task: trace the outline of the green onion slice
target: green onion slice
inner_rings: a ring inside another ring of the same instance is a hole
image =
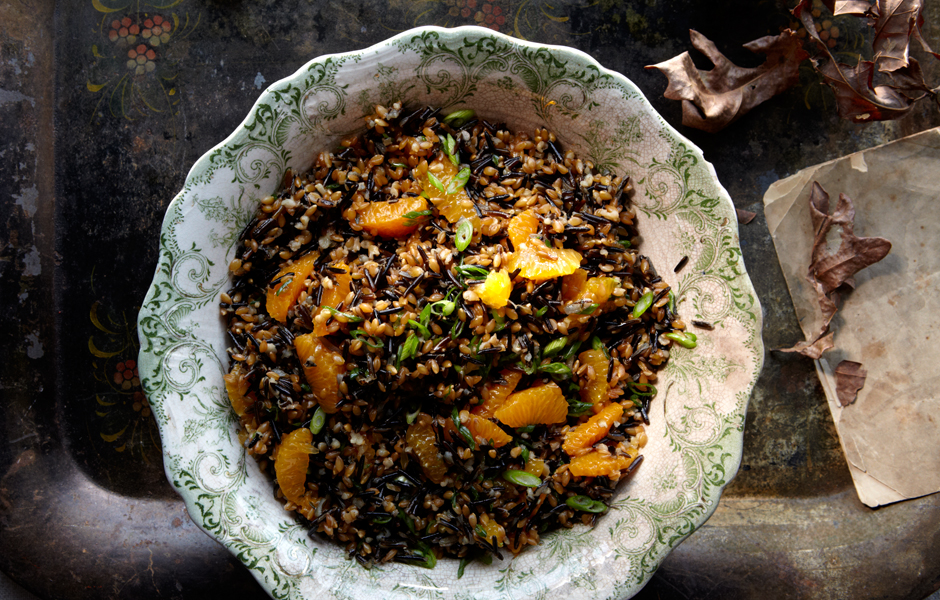
[[[502,476],[506,480],[517,485],[534,488],[538,487],[542,484],[542,480],[538,477],[522,470],[517,470],[511,469],[504,472]]]
[[[459,127],[474,117],[476,113],[471,109],[463,109],[452,112],[443,118],[443,122],[446,123],[452,127]]]
[[[539,367],[539,371],[547,373],[553,376],[564,378],[570,377],[572,374],[571,368],[567,365],[563,363],[548,363],[550,364],[543,365]]]
[[[465,167],[459,171],[457,175],[452,179],[445,193],[449,195],[456,193],[463,189],[468,182],[471,172],[469,168]]]
[[[456,142],[454,138],[448,133],[443,142],[445,152],[448,156],[451,161],[455,166],[459,166],[459,160],[456,153]]]
[[[349,323],[355,323],[362,322],[365,320],[361,317],[357,316],[350,313],[340,311],[334,308],[329,306],[324,306],[333,316],[337,316],[345,318]]]
[[[571,509],[593,513],[603,513],[608,507],[602,502],[595,500],[583,495],[576,495],[566,499],[566,503]]]
[[[697,336],[693,339],[694,334],[684,333],[676,331],[666,333],[661,336],[671,340],[684,347],[690,349],[697,347]]]
[[[442,193],[446,193],[445,188],[443,184],[434,174],[429,171],[427,174],[430,183]]]
[[[462,252],[468,247],[472,239],[473,233],[473,227],[471,222],[466,217],[462,217],[457,224],[455,238],[455,246],[458,251]]]
[[[559,353],[564,348],[568,341],[567,337],[563,337],[552,340],[549,344],[548,343],[545,347],[543,351],[543,357],[551,357]]]
[[[315,435],[319,433],[322,429],[325,423],[326,419],[326,414],[323,410],[322,407],[318,407],[315,412],[311,420],[309,427],[311,433]]]
[[[637,319],[639,318],[649,309],[653,302],[654,295],[651,291],[646,293],[638,300],[633,309],[632,314],[632,318]]]

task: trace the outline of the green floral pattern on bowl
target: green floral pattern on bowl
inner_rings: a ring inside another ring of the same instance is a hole
[[[414,29],[364,51],[318,58],[265,90],[239,129],[197,162],[167,212],[161,233],[159,264],[139,317],[141,379],[160,426],[167,476],[185,500],[192,519],[239,558],[273,597],[314,599],[405,598],[476,599],[499,598],[626,598],[640,590],[669,552],[708,518],[740,463],[746,405],[762,364],[761,309],[743,265],[732,203],[700,151],[663,121],[633,84],[575,49],[531,45],[485,29],[466,27],[454,29],[428,28]],[[556,133],[562,144],[604,168],[631,175],[635,184],[644,251],[677,293],[681,315],[714,323],[713,331],[700,331],[696,350],[676,347],[659,384],[660,392],[651,409],[644,463],[620,489],[611,509],[592,530],[581,526],[545,535],[540,545],[490,565],[472,563],[458,582],[456,561],[441,560],[433,571],[394,563],[367,570],[346,559],[341,547],[310,536],[272,496],[272,483],[238,442],[236,419],[227,399],[222,378],[227,366],[225,325],[218,315],[217,296],[229,283],[227,266],[234,255],[235,243],[261,198],[276,191],[285,169],[307,170],[318,151],[336,147],[340,139],[363,128],[362,116],[375,104],[400,100],[409,105],[435,105],[447,110],[472,107],[489,120],[530,132],[543,124]],[[688,255],[688,265],[676,275],[671,268]]]

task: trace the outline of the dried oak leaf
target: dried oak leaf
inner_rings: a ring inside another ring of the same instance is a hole
[[[854,361],[843,360],[836,367],[834,371],[836,382],[836,394],[841,406],[845,407],[853,403],[856,399],[858,391],[863,388],[867,375],[867,370],[863,368],[862,364]]]
[[[874,60],[880,71],[894,71],[908,66],[910,39],[918,28],[918,23],[923,22],[922,11],[923,7],[922,0],[879,0],[871,9],[871,23],[874,30],[874,37],[872,42]]]
[[[891,250],[891,242],[883,238],[877,237],[860,238],[854,235],[855,208],[851,199],[844,194],[840,194],[835,210],[829,214],[829,195],[818,182],[814,182],[810,196],[810,210],[815,233],[812,251],[812,258],[809,270],[809,278],[822,284],[822,292],[827,295],[851,279],[853,275],[862,269],[883,259]],[[841,244],[836,252],[830,252],[826,238],[834,225],[840,228]]]
[[[798,68],[801,61],[808,57],[799,38],[789,29],[777,36],[766,36],[745,44],[745,48],[754,53],[767,55],[765,62],[756,68],[742,68],[729,61],[709,39],[694,30],[689,30],[693,47],[702,52],[715,65],[711,71],[697,70],[688,52],[656,65],[647,65],[647,69],[658,69],[667,77],[668,83],[664,96],[669,99],[682,101],[683,125],[711,132],[718,132],[745,114],[756,106],[799,82]]]
[[[862,269],[883,259],[891,249],[891,241],[878,237],[861,238],[854,235],[854,223],[855,211],[852,199],[841,193],[835,209],[830,215],[830,196],[819,183],[814,181],[811,191],[809,201],[814,237],[807,278],[816,292],[823,318],[818,331],[809,340],[779,351],[786,352],[797,352],[816,360],[833,345],[833,333],[829,332],[829,325],[837,310],[839,299],[838,289],[845,284],[854,288],[853,276]],[[838,250],[830,251],[829,236],[833,227],[837,227],[841,238]]]
[[[756,213],[752,211],[744,210],[746,209],[735,208],[736,214],[738,220],[740,225],[746,225],[750,223],[756,217]]]
[[[780,349],[779,352],[792,353],[798,353],[813,359],[819,359],[824,352],[830,349],[834,346],[834,332],[830,332],[812,340],[808,340],[797,344],[789,348]]]
[[[874,85],[875,62],[860,59],[855,67],[838,62],[817,32],[813,18],[811,0],[801,0],[792,12],[803,24],[805,29],[829,59],[822,63],[813,58],[813,63],[835,94],[840,117],[858,122],[866,122],[896,119],[901,117],[911,110],[913,103],[927,95],[936,95],[925,81],[919,66],[914,58],[907,58],[908,41],[902,53],[905,58],[904,66],[897,66],[893,45],[898,42],[890,35],[882,35],[884,41],[880,60],[876,51],[876,60],[889,61],[885,64],[898,67],[887,71],[891,85]],[[861,15],[862,2],[836,2],[833,13]],[[869,6],[868,13],[874,18],[877,7]],[[919,27],[915,27],[913,33],[919,33]],[[883,3],[898,0],[879,0]]]

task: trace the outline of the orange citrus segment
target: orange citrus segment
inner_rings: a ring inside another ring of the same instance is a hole
[[[283,436],[281,443],[278,447],[275,462],[275,473],[278,483],[285,498],[295,504],[301,505],[304,501],[306,477],[309,464],[309,455],[313,452],[311,431],[306,428],[300,428]]]
[[[337,413],[337,405],[342,397],[339,388],[339,377],[346,371],[342,356],[328,341],[313,334],[306,334],[295,337],[294,342],[295,349],[303,367],[304,375],[311,389],[319,404],[326,413]]]
[[[569,464],[569,470],[572,475],[579,476],[608,476],[626,469],[633,462],[634,458],[626,455],[615,455],[603,454],[597,451],[593,451],[583,455],[573,458]]]
[[[266,305],[268,313],[279,322],[286,322],[288,310],[293,306],[305,286],[305,281],[313,270],[315,262],[319,255],[315,251],[305,255],[291,264],[282,268],[269,284],[266,295]]]
[[[544,470],[545,464],[544,460],[530,456],[529,460],[525,463],[525,471],[531,474],[541,478]]]
[[[490,418],[494,416],[495,412],[505,401],[515,389],[522,377],[522,372],[513,370],[505,370],[500,373],[501,381],[491,381],[484,385],[481,391],[481,396],[483,399],[483,403],[473,408],[471,412],[485,418]]]
[[[328,289],[324,288],[320,300],[320,310],[328,306],[335,309],[343,302],[350,291],[351,283],[352,279],[349,273],[349,267],[343,263],[336,263],[329,265],[336,269],[343,269],[344,273],[332,273],[332,277],[336,280],[331,279],[332,286]],[[321,337],[330,334],[325,321],[314,326],[314,334]]]
[[[523,244],[528,241],[531,235],[535,235],[538,231],[540,223],[537,213],[530,209],[518,214],[511,218],[507,227],[507,232],[514,250],[520,250]]]
[[[570,249],[549,248],[541,241],[536,238],[531,238],[520,245],[516,251],[509,256],[507,268],[511,271],[520,269],[520,276],[533,281],[543,281],[572,274],[579,269],[582,257],[577,251]]]
[[[484,283],[472,287],[483,303],[492,308],[501,308],[507,305],[512,289],[512,284],[506,271],[502,269],[498,271],[490,271]]]
[[[477,443],[481,445],[488,444],[495,448],[499,448],[507,444],[512,440],[512,436],[502,430],[499,426],[485,418],[471,414],[466,426]]]
[[[589,448],[606,436],[615,421],[623,415],[623,407],[617,403],[612,403],[605,407],[586,422],[571,430],[566,434],[563,448],[565,452],[571,455],[582,449]]]
[[[493,519],[489,519],[480,525],[485,532],[487,541],[493,543],[494,539],[497,546],[501,547],[505,541],[506,535],[504,527],[500,525]]]
[[[232,406],[236,413],[239,417],[243,416],[252,405],[254,401],[252,397],[246,397],[251,384],[243,374],[240,364],[236,364],[232,371],[224,376],[225,386]]]
[[[441,484],[446,474],[447,468],[439,451],[436,444],[436,438],[430,415],[422,413],[409,427],[406,434],[406,442],[412,449],[426,476],[435,484]]]
[[[438,211],[440,215],[445,217],[449,223],[456,223],[462,218],[468,219],[476,233],[481,230],[482,222],[464,188],[450,194],[446,193],[459,171],[450,159],[438,159],[429,164],[429,170],[443,187],[443,191],[430,182],[430,178],[427,174],[417,177],[423,191]],[[441,165],[441,169],[437,170],[437,165]]]
[[[555,383],[551,382],[511,394],[500,408],[495,411],[494,417],[504,424],[514,428],[537,424],[552,424],[565,422],[569,406],[561,390]]]
[[[609,360],[601,350],[591,350],[580,353],[579,360],[582,365],[588,365],[593,372],[594,377],[581,386],[580,393],[583,402],[592,404],[594,412],[598,413],[608,401],[608,385],[607,380],[609,368]]]
[[[562,284],[562,299],[568,302],[579,299],[586,285],[588,273],[583,269],[578,269],[573,273],[563,277]]]
[[[580,296],[581,300],[588,299],[596,304],[601,305],[608,301],[614,290],[617,286],[617,281],[611,277],[592,277],[586,281],[583,292]]]
[[[428,210],[428,204],[424,198],[417,196],[405,197],[393,203],[386,201],[370,202],[358,211],[361,225],[366,231],[375,236],[389,238],[398,238],[408,236],[421,224],[423,217],[408,218],[409,213],[418,213]]]

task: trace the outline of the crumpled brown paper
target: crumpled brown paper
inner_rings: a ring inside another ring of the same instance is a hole
[[[894,245],[886,258],[856,274],[856,289],[847,295],[832,324],[835,347],[815,361],[859,497],[865,504],[873,507],[940,491],[940,127],[898,141],[809,168],[773,184],[764,195],[765,215],[803,332],[808,337],[818,331],[822,316],[815,292],[806,278],[813,238],[808,199],[812,182],[817,181],[831,194],[846,193],[856,205],[855,234],[888,238]],[[869,374],[854,403],[842,407],[837,397],[833,368],[843,360],[860,361]]]

